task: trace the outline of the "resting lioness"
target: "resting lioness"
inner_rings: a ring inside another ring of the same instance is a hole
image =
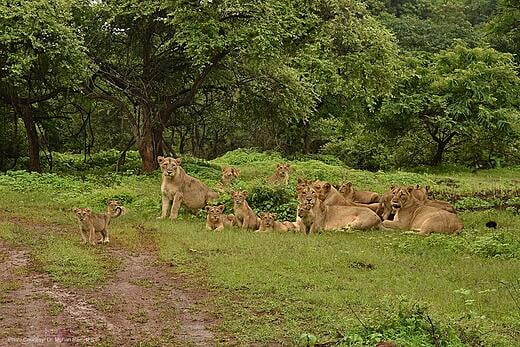
[[[340,194],[336,188],[329,183],[324,181],[315,181],[311,187],[318,193],[318,198],[322,201],[324,205],[331,206],[355,206],[363,208],[368,208],[374,211],[378,209],[380,203],[367,204],[357,203],[347,199]]]
[[[275,213],[265,213],[263,212],[259,214],[260,222],[258,232],[277,231],[287,231],[288,229],[285,223],[280,222],[276,220],[277,216]]]
[[[276,167],[276,170],[274,174],[268,178],[268,182],[270,183],[281,184],[281,183],[287,185],[289,180],[289,173],[290,165],[288,164],[279,163]]]
[[[453,205],[446,201],[439,200],[429,199],[428,195],[429,191],[429,186],[421,187],[417,185],[410,187],[413,196],[418,200],[422,202],[427,206],[435,207],[441,209],[445,210],[452,213],[457,213]]]
[[[228,185],[234,180],[238,178],[240,174],[240,170],[232,167],[224,167],[226,168],[222,168],[221,183],[224,185]]]
[[[326,205],[318,198],[318,194],[312,188],[308,188],[302,195],[302,201],[298,208],[298,215],[301,219],[301,229],[307,234],[321,230],[332,230],[345,228],[363,230],[378,227],[380,223],[380,218],[371,210],[367,208],[354,206]]]
[[[379,194],[374,192],[366,191],[359,191],[354,189],[351,182],[348,182],[341,184],[338,190],[341,195],[350,201],[367,204],[379,202]]]
[[[210,230],[214,230],[219,231],[229,227],[233,227],[234,217],[232,214],[228,215],[223,214],[225,207],[223,204],[218,206],[206,206],[205,208],[207,215],[206,228]]]
[[[426,206],[417,200],[412,194],[410,190],[406,188],[400,188],[394,192],[391,202],[393,208],[397,211],[393,221],[384,220],[383,225],[384,228],[418,231],[419,234],[426,235],[433,232],[446,233],[458,233],[463,229],[463,225],[457,215],[435,207]]]
[[[259,224],[259,220],[247,202],[246,199],[248,195],[248,191],[244,191],[240,192],[232,192],[231,195],[233,199],[234,203],[234,213],[236,222],[239,227],[246,229],[256,230]]]
[[[177,159],[170,157],[166,157],[159,156],[158,159],[162,173],[162,182],[161,186],[162,200],[162,213],[160,218],[167,218],[171,207],[170,220],[177,218],[179,209],[182,203],[193,212],[204,207],[211,201],[218,198],[218,194],[209,188],[203,183],[197,179],[188,175],[181,166],[181,158]]]
[[[92,245],[96,245],[95,234],[96,232],[101,234],[102,238],[99,242],[105,243],[109,243],[109,239],[108,228],[111,218],[116,218],[126,213],[127,210],[116,200],[109,200],[107,206],[107,212],[103,213],[92,213],[91,208],[73,208],[73,210],[80,223],[80,233],[83,240],[83,244],[87,244],[87,232],[88,234],[88,240]]]

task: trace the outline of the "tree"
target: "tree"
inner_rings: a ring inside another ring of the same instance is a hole
[[[233,1],[125,1],[100,1],[92,5],[96,14],[87,29],[89,40],[89,52],[98,68],[89,87],[89,97],[106,101],[114,105],[129,122],[143,161],[143,170],[150,171],[156,167],[155,157],[173,146],[164,140],[164,129],[181,126],[201,118],[201,111],[207,112],[207,104],[216,110],[223,110],[239,123],[243,120],[256,126],[264,120],[274,124],[294,119],[304,119],[310,115],[326,94],[347,95],[345,104],[354,97],[365,102],[371,99],[378,90],[388,90],[396,59],[396,47],[389,34],[367,12],[361,5],[345,0],[308,2],[303,0]],[[366,96],[361,97],[356,91],[365,90]]]
[[[460,44],[452,49],[442,51],[432,56],[425,55],[422,59],[414,58],[410,60],[408,77],[400,83],[396,95],[386,100],[382,108],[383,121],[379,125],[385,126],[395,133],[396,129],[419,133],[423,129],[429,136],[435,148],[431,161],[432,166],[442,163],[445,152],[450,145],[457,145],[457,140],[464,142],[465,137],[478,132],[488,133],[492,132],[501,134],[499,141],[507,141],[516,134],[515,129],[519,123],[518,114],[520,84],[511,55],[498,52],[490,48],[469,48]]]
[[[520,60],[520,3],[516,0],[498,0],[496,15],[490,20],[486,27],[490,44],[497,49],[504,52],[509,52],[516,55],[515,58],[518,63]]]
[[[72,24],[72,15],[73,9],[70,1],[62,0],[53,1],[35,0],[20,0],[0,3],[0,100],[7,105],[11,106],[16,113],[23,121],[27,133],[29,158],[30,156],[29,170],[40,171],[40,161],[39,157],[40,147],[35,110],[39,105],[66,93],[78,86],[84,80],[88,65],[82,39],[77,34]]]

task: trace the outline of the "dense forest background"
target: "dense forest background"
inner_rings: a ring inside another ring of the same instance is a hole
[[[5,0],[0,3],[0,169],[25,168],[36,171],[51,169],[55,152],[82,153],[87,163],[95,152],[116,148],[122,162],[128,150],[138,150],[145,173],[156,169],[156,155],[189,155],[211,159],[239,146],[278,151],[288,157],[334,155],[351,167],[373,170],[453,163],[478,169],[520,164],[520,76],[520,4],[515,0],[279,0],[122,0],[118,1],[26,0]]]

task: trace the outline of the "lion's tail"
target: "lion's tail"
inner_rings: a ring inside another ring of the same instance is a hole
[[[116,213],[111,215],[111,218],[116,218],[120,216],[122,216],[128,213],[128,209],[126,207],[122,206],[117,206],[116,208],[117,212]]]

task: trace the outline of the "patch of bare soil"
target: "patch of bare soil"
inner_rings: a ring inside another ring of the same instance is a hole
[[[104,284],[96,288],[66,288],[54,282],[48,276],[33,270],[29,250],[17,249],[0,242],[0,282],[13,283],[13,287],[0,294],[0,345],[40,345],[44,346],[61,345],[89,345],[102,342],[117,345],[134,345],[141,342],[157,345],[185,345],[210,346],[216,343],[211,329],[216,321],[205,309],[209,294],[203,290],[187,287],[183,278],[167,265],[160,263],[154,253],[148,250],[131,253],[123,249],[105,246],[106,251],[121,262],[120,269]],[[0,215],[0,220],[51,233],[63,233],[62,226],[57,231],[51,226],[47,226],[16,217]]]

